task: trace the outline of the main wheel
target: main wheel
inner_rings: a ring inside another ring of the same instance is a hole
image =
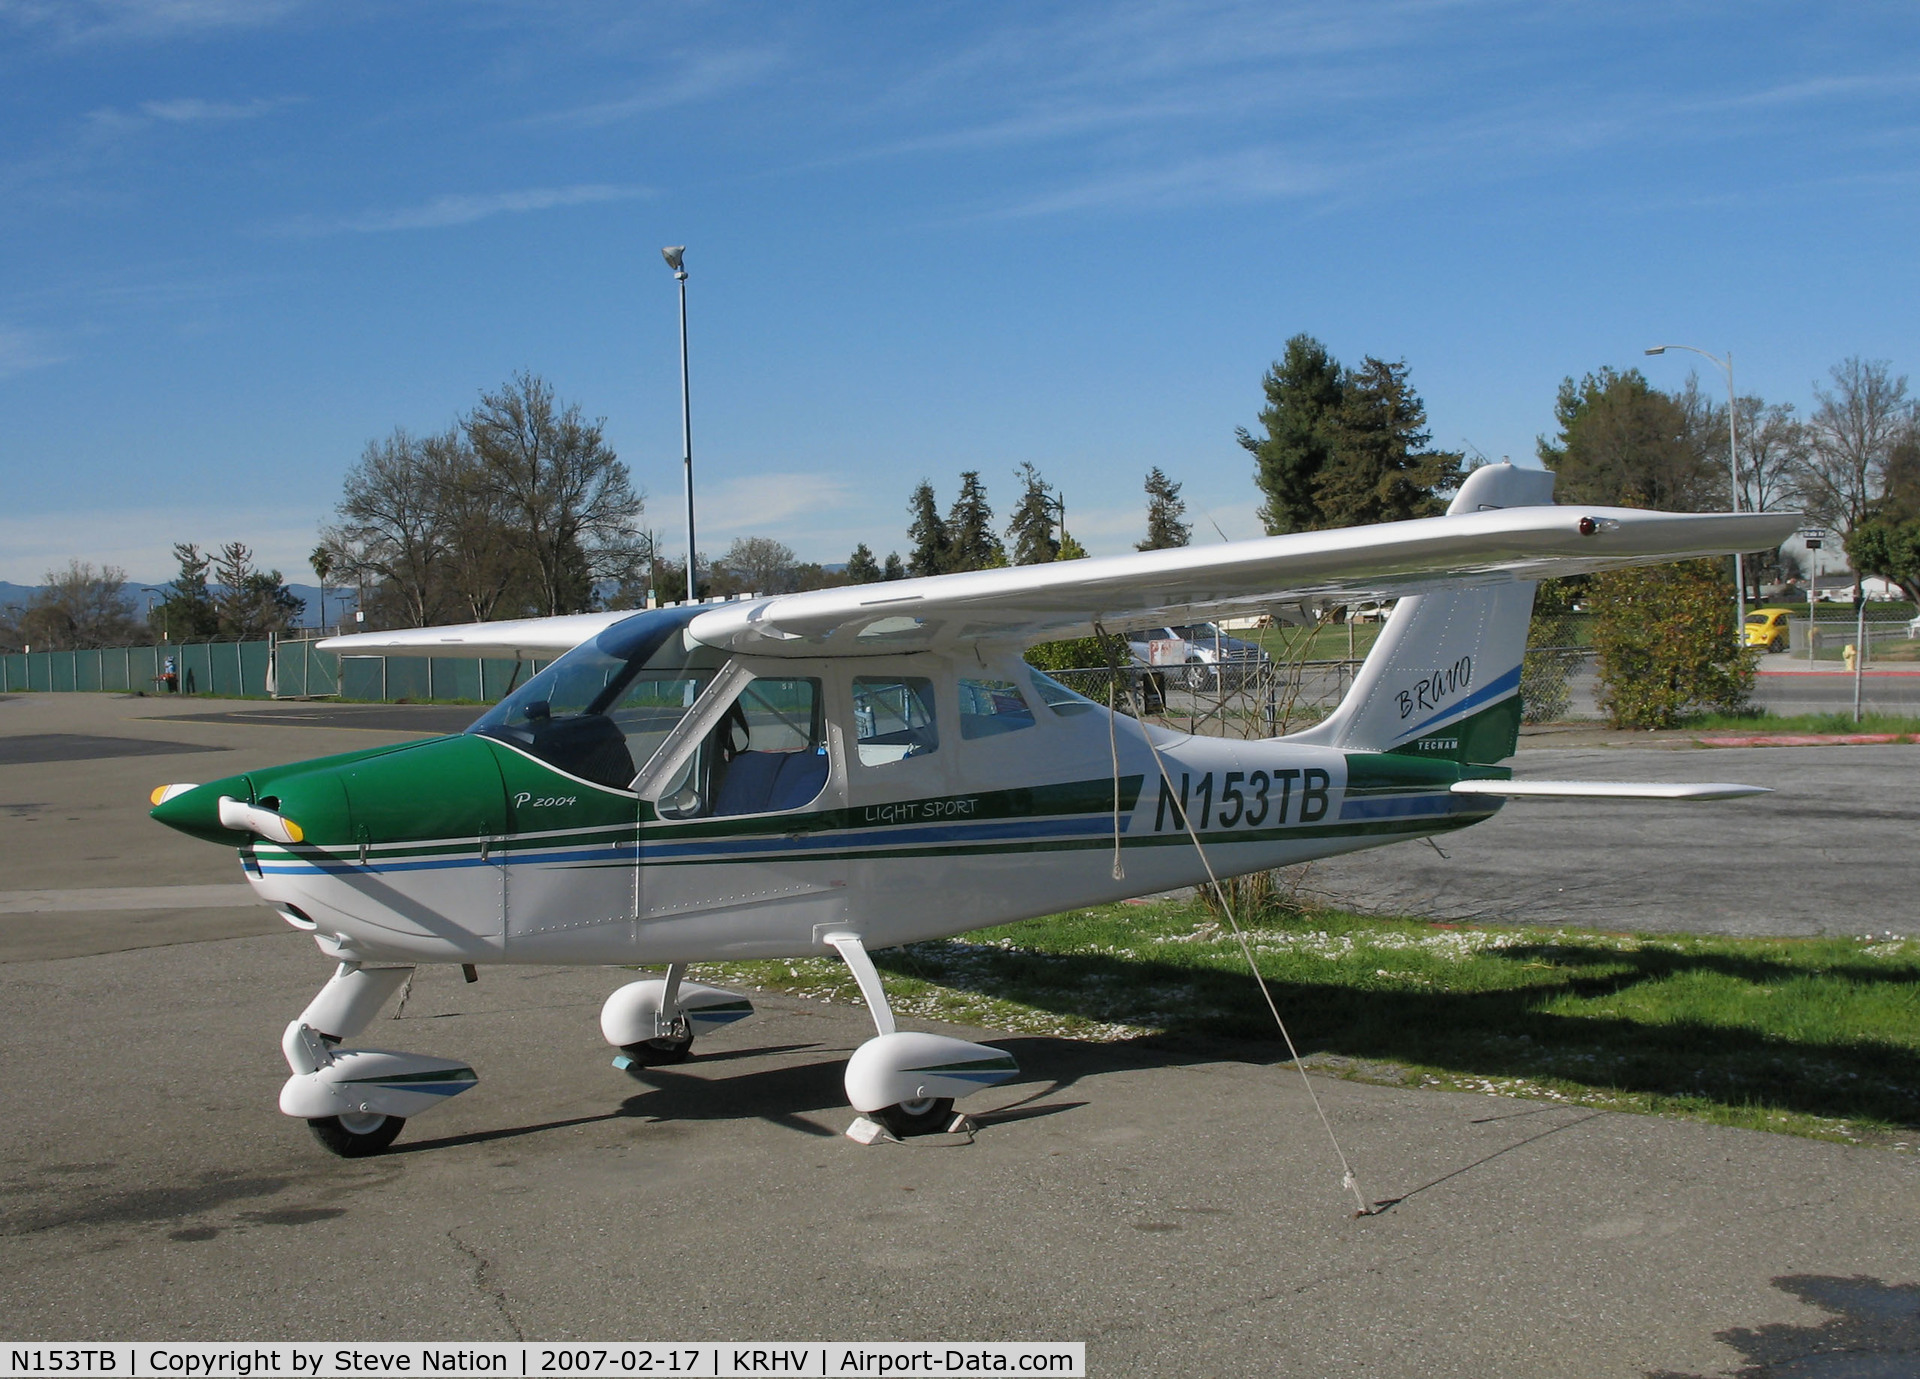
[[[405,1124],[405,1118],[374,1113],[346,1113],[339,1116],[309,1119],[308,1124],[316,1139],[331,1152],[345,1158],[367,1157],[381,1153],[393,1142]]]
[[[883,1108],[873,1114],[895,1137],[904,1138],[911,1136],[939,1133],[945,1130],[951,1119],[954,1099],[929,1097],[905,1101]]]
[[[1204,663],[1196,662],[1188,665],[1184,678],[1186,686],[1191,691],[1200,692],[1211,688],[1213,683],[1213,669]]]
[[[663,1037],[622,1046],[622,1052],[640,1066],[661,1066],[681,1063],[689,1057],[693,1038],[689,1035],[682,1037]]]

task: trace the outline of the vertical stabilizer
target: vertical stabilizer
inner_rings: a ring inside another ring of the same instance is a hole
[[[1401,598],[1343,701],[1329,718],[1293,738],[1352,751],[1393,752],[1439,757],[1463,763],[1492,764],[1513,754],[1521,716],[1519,686],[1535,587],[1532,582],[1502,582]],[[1449,507],[1448,516],[1502,508],[1552,505],[1555,475],[1502,463],[1482,466],[1469,475]]]

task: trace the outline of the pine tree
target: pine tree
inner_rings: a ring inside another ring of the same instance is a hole
[[[1171,481],[1157,465],[1149,471],[1144,482],[1148,499],[1146,539],[1136,544],[1136,549],[1143,551],[1181,547],[1189,545],[1191,526],[1181,520],[1187,507],[1180,496],[1181,484]]]
[[[1367,356],[1360,367],[1347,373],[1332,454],[1313,484],[1322,527],[1343,527],[1436,515],[1445,509],[1439,493],[1459,486],[1463,457],[1459,452],[1425,450],[1429,439],[1423,402],[1407,383],[1407,364]]]
[[[890,552],[884,564],[882,576],[884,581],[893,581],[907,578],[907,571],[898,553]]]
[[[1259,514],[1269,535],[1334,525],[1323,520],[1315,485],[1332,456],[1345,385],[1343,369],[1322,343],[1303,332],[1287,341],[1284,357],[1272,365],[1262,382],[1267,401],[1258,418],[1266,434],[1257,438],[1241,427],[1236,433],[1238,442],[1256,458],[1256,483],[1265,498]]]
[[[882,571],[867,543],[861,542],[856,545],[850,557],[846,571],[848,583],[865,584],[881,581]]]
[[[993,515],[978,471],[964,471],[961,475],[961,490],[947,516],[948,570],[960,571],[1000,567],[1007,565],[1006,553],[992,526]]]
[[[945,573],[950,567],[951,547],[948,526],[940,516],[934,491],[930,481],[923,480],[915,489],[910,499],[910,511],[914,517],[908,531],[915,544],[909,559],[909,572],[915,578]]]
[[[1027,461],[1016,472],[1023,485],[1022,497],[1011,518],[1007,533],[1014,546],[1012,560],[1016,566],[1051,562],[1058,559],[1060,544],[1053,534],[1059,504],[1033,464]]]
[[[1088,552],[1071,534],[1063,529],[1057,559],[1063,561],[1087,558]]]

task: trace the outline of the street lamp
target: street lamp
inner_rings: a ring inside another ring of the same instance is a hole
[[[686,284],[688,275],[683,264],[685,246],[670,246],[662,249],[663,258],[673,271],[679,291],[680,336],[683,418],[683,460],[685,488],[688,553],[687,558],[687,599],[690,604],[697,599],[697,584],[693,478],[690,430],[690,397],[688,371]]]
[[[1737,456],[1737,403],[1734,390],[1731,350],[1724,359],[1700,348],[1684,345],[1663,345],[1646,349],[1645,354],[1649,356],[1662,355],[1667,349],[1680,349],[1705,357],[1723,369],[1727,378],[1729,397],[1729,441],[1730,481],[1733,510],[1737,514],[1741,509],[1741,500]],[[1745,616],[1743,556],[1735,552],[1735,565],[1737,622],[1735,632],[1736,648],[1745,645]]]
[[[149,629],[151,625],[151,615],[154,604],[154,596],[161,594],[162,590],[154,587],[142,586],[143,590],[148,596],[146,613]],[[162,603],[163,619],[163,645],[170,640],[167,631],[168,618],[165,609],[164,599]]]

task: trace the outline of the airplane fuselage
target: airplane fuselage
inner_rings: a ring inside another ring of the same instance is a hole
[[[1507,774],[1412,755],[1346,752],[1288,741],[1194,737],[1149,727],[1041,681],[1018,659],[920,655],[823,660],[732,658],[731,683],[809,685],[814,737],[786,754],[741,752],[818,772],[818,793],[797,806],[676,819],[661,799],[659,762],[622,789],[566,770],[523,744],[477,732],[269,770],[200,787],[265,803],[299,822],[305,837],[287,845],[249,837],[239,847],[244,872],[260,897],[343,961],[639,964],[819,955],[824,933],[853,930],[875,949],[1198,883],[1207,875],[1188,830],[1189,820],[1221,878],[1464,827],[1494,812],[1497,800],[1447,792],[1463,774]],[[913,749],[874,745],[872,687],[903,684],[925,698],[928,718]],[[700,704],[728,689],[712,681]]]

